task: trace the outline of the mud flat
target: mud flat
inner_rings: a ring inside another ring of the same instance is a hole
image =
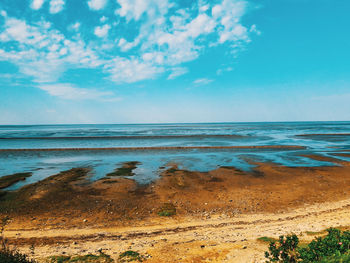
[[[33,257],[40,259],[54,255],[73,255],[95,253],[100,250],[117,260],[120,253],[129,250],[137,251],[148,258],[146,262],[264,262],[264,252],[267,248],[267,244],[256,239],[260,237],[277,237],[282,234],[293,233],[300,234],[302,239],[309,240],[314,236],[305,233],[321,231],[329,227],[350,226],[350,163],[337,159],[337,166],[317,167],[287,167],[269,163],[255,163],[254,171],[244,172],[232,167],[222,167],[209,172],[195,172],[182,170],[175,166],[163,171],[159,180],[149,185],[139,185],[133,180],[118,176],[111,175],[94,182],[88,180],[89,169],[77,168],[54,175],[34,184],[25,186],[16,191],[4,193],[0,201],[0,217],[9,216],[11,220],[4,233],[10,244],[14,245],[24,252],[31,252],[30,247],[35,246]],[[316,159],[321,157],[315,156],[308,156]]]

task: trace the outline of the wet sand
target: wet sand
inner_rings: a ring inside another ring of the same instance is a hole
[[[41,258],[51,255],[96,253],[99,248],[116,259],[121,252],[131,249],[149,256],[148,262],[249,262],[264,262],[263,253],[267,248],[267,244],[256,239],[263,236],[276,237],[281,234],[293,233],[302,234],[302,239],[309,240],[313,236],[305,235],[306,231],[319,231],[332,226],[341,226],[345,227],[350,225],[350,163],[331,157],[328,161],[336,162],[338,166],[316,167],[288,167],[267,163],[255,163],[256,167],[252,172],[244,172],[231,167],[222,167],[210,172],[195,172],[180,170],[175,166],[163,172],[160,179],[150,185],[140,186],[133,180],[115,176],[109,176],[92,183],[87,180],[88,169],[77,168],[55,175],[37,183],[26,186],[17,191],[3,195],[0,202],[0,217],[8,216],[12,219],[5,231],[5,235],[9,240],[10,244],[15,245],[25,252],[29,251],[29,246],[35,245],[34,257]],[[160,216],[163,204],[171,204],[176,210],[176,216]],[[310,158],[325,160],[326,157],[308,156]]]

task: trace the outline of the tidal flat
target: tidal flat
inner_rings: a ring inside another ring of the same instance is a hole
[[[268,245],[267,240],[275,240],[280,235],[296,233],[304,243],[323,233],[327,227],[337,227],[347,230],[350,226],[350,169],[348,123],[304,124],[290,124],[282,123],[271,127],[260,124],[228,125],[197,125],[189,127],[185,125],[165,126],[137,126],[132,129],[118,126],[107,127],[103,126],[89,133],[94,138],[74,139],[74,143],[81,144],[70,148],[64,148],[76,134],[87,134],[86,127],[43,127],[1,131],[0,145],[1,173],[0,218],[9,218],[3,233],[9,244],[39,261],[88,259],[94,262],[120,262],[131,259],[152,262],[265,262],[264,255]],[[102,132],[107,136],[136,136],[133,147],[128,144],[121,147],[125,138],[112,138],[107,146],[100,137]],[[42,139],[46,129],[50,129],[51,142],[56,147],[50,148]],[[321,136],[319,131],[324,132],[338,130],[340,135]],[[195,133],[195,135],[170,138],[169,134],[183,134],[187,132]],[[221,136],[206,136],[201,133],[221,133]],[[16,139],[5,139],[16,132]],[[21,147],[9,147],[21,141]],[[155,133],[157,138],[143,138]],[[223,136],[226,134],[237,134],[240,136]],[[306,130],[310,136],[304,136]]]

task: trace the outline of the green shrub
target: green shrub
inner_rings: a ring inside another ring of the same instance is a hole
[[[299,245],[299,240],[296,235],[292,235],[285,237],[281,235],[277,242],[270,242],[269,247],[269,251],[265,253],[265,257],[269,260],[266,262],[273,262],[288,263],[301,262],[310,263],[317,262],[321,263],[330,262],[350,262],[350,232],[347,231],[343,232],[337,229],[331,228],[327,230],[328,234],[324,237],[318,237],[302,248]]]
[[[276,242],[270,242],[269,247],[269,252],[265,252],[265,257],[270,260],[267,262],[281,262],[286,263],[288,262],[293,263],[298,261],[298,254],[297,249],[299,242],[299,238],[295,235],[290,235],[292,236],[283,237],[285,236],[280,236],[278,241]]]
[[[15,250],[12,250],[6,247],[3,247],[0,252],[0,262],[3,263],[35,263],[36,261],[28,259],[28,257],[24,254],[22,254]]]
[[[342,255],[346,253],[350,250],[350,232],[342,232],[337,229],[332,228],[327,230],[328,234],[324,237],[319,237],[311,242],[307,247],[299,250],[300,256],[304,262],[315,262],[323,260],[326,257],[334,256],[337,254]]]
[[[35,263],[35,261],[33,260],[28,259],[27,255],[23,254],[22,254],[18,251],[14,249],[10,249],[8,245],[7,246],[7,241],[4,236],[4,231],[7,224],[9,223],[10,219],[8,216],[6,216],[0,220],[0,263]]]
[[[139,253],[134,251],[128,250],[130,251],[126,251],[120,254],[119,257],[118,262],[122,263],[125,262],[137,261],[141,262],[145,261],[143,260],[146,258]]]

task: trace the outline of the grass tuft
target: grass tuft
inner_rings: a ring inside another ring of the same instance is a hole
[[[174,205],[170,203],[164,203],[163,205],[158,212],[159,217],[160,216],[164,216],[168,217],[171,216],[176,215],[176,209]]]
[[[277,240],[277,239],[270,237],[262,236],[264,237],[260,237],[256,240],[263,242],[269,243],[272,242],[276,242]]]
[[[146,258],[139,253],[135,251],[129,250],[130,251],[126,251],[120,254],[119,256],[118,263],[119,261],[121,263],[134,261],[143,262],[145,259]]]
[[[46,262],[49,263],[98,263],[110,263],[114,262],[109,255],[103,254],[105,253],[101,253],[98,255],[88,254],[84,255],[70,256],[52,256],[48,258]]]

